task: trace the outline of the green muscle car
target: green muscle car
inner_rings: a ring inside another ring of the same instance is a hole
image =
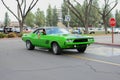
[[[36,47],[43,47],[49,49],[50,52],[51,50],[54,54],[58,55],[56,54],[61,54],[61,51],[64,49],[77,49],[78,52],[83,53],[84,53],[85,49],[86,51],[87,46],[93,43],[94,42],[94,38],[89,36],[85,36],[78,34],[79,35],[75,34],[72,34],[66,29],[58,27],[41,27],[43,28],[39,28],[28,34],[24,34],[22,37],[22,40],[26,42],[26,47],[28,50],[32,50]]]

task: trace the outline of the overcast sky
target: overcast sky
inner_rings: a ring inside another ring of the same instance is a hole
[[[62,5],[62,0],[39,0],[37,4],[32,10],[32,12],[34,12],[38,9],[36,8],[40,8],[42,11],[46,11],[46,9],[47,9],[49,4],[51,4],[52,8],[53,6],[54,8],[55,4],[58,9],[60,6],[61,3]],[[15,19],[14,17],[3,5],[1,1],[0,2],[0,21],[4,21],[5,12],[7,11],[9,16],[11,20],[12,21],[16,21],[16,17]],[[8,5],[9,5],[10,9],[12,9],[16,14],[16,5],[13,4],[16,4],[15,0],[5,0]],[[26,0],[30,2],[32,0]]]
[[[60,8],[61,4],[62,4],[63,0],[39,0],[39,1],[36,6],[32,9],[32,12],[35,12],[37,8],[39,8],[43,11],[47,11],[45,10],[47,9],[49,4],[51,4],[52,7],[57,6],[55,7]],[[4,21],[5,12],[8,12],[9,18],[10,16],[11,21],[17,21],[15,17],[14,19],[14,16],[8,11],[7,10],[3,5],[1,1],[0,2],[0,21]],[[15,0],[5,0],[6,2],[13,11],[16,12],[16,5],[13,4],[16,4]],[[116,8],[119,10],[120,10],[119,8],[120,6],[120,0],[118,0],[119,2]],[[84,0],[79,0],[81,2]],[[28,0],[29,2],[31,1],[29,0]],[[99,0],[102,1],[104,0]],[[109,0],[111,1],[113,0]],[[102,2],[101,3],[102,5]]]

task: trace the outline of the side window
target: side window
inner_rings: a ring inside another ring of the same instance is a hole
[[[39,29],[33,32],[35,34],[41,34],[42,33],[42,29]]]
[[[36,34],[39,34],[39,30],[37,30],[32,33]]]

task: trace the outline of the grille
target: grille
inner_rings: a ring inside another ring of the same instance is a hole
[[[88,39],[76,39],[72,42],[88,42]]]

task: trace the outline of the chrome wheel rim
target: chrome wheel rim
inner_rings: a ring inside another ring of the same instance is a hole
[[[58,47],[57,44],[54,43],[53,46],[53,51],[56,55]]]
[[[30,47],[30,42],[28,41],[27,40],[26,45],[27,49],[31,48]]]

